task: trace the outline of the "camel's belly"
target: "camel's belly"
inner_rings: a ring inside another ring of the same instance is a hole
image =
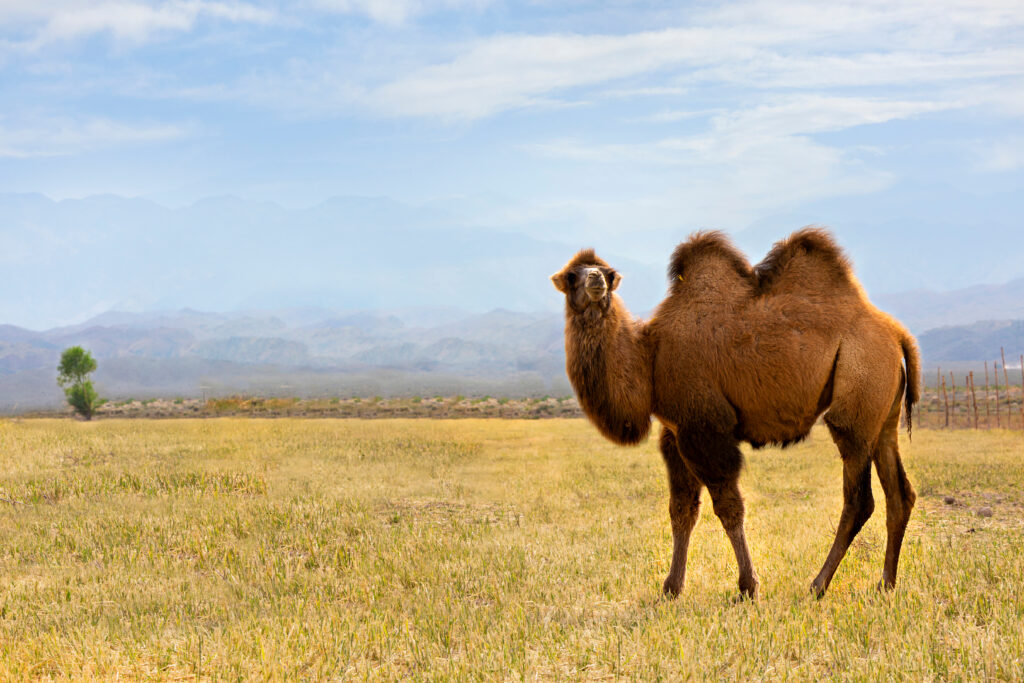
[[[806,437],[817,420],[819,413],[814,411],[795,411],[771,410],[745,415],[739,415],[736,437],[749,442],[756,447],[766,444],[778,444],[787,445],[801,440]]]

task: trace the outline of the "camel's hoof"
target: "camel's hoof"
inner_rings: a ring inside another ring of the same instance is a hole
[[[667,577],[663,584],[663,594],[670,599],[677,597],[680,592],[682,587],[682,581],[673,580],[672,577]]]
[[[732,605],[736,605],[754,601],[755,596],[744,591],[741,591],[738,595],[734,595],[731,600]]]
[[[734,600],[734,602],[742,602],[755,599],[757,595],[758,584],[756,582],[745,587],[741,585],[740,588],[740,593]]]

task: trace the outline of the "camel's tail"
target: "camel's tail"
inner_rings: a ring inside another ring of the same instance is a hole
[[[905,410],[908,438],[912,431],[912,413],[913,405],[919,401],[921,388],[920,356],[916,340],[906,329],[900,329],[900,342],[903,352],[906,369]]]

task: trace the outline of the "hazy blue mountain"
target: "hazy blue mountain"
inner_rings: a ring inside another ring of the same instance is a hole
[[[0,326],[0,411],[60,405],[61,394],[55,383],[56,367],[62,348],[82,344],[98,359],[96,382],[102,394],[111,398],[185,395],[193,396],[243,392],[315,395],[402,393],[569,393],[562,373],[561,316],[555,313],[524,314],[501,310],[479,315],[447,309],[417,314],[410,311],[341,313],[324,309],[311,316],[269,311],[213,314],[186,309],[159,313],[104,313],[82,324],[37,332],[8,325]],[[432,326],[424,325],[434,318],[443,322]],[[400,316],[421,324],[409,325]],[[285,318],[300,324],[287,325]]]
[[[979,321],[970,325],[944,327],[926,331],[917,337],[923,356],[935,362],[942,361],[956,361],[1001,360],[1001,348],[1007,353],[1007,366],[1019,364],[1019,355],[1024,352],[1024,320]]]
[[[0,410],[61,402],[54,371],[62,349],[77,343],[91,350],[101,363],[96,380],[108,397],[239,392],[327,393],[569,393],[564,374],[562,297],[547,280],[579,247],[592,246],[625,276],[618,292],[637,315],[644,316],[665,295],[664,263],[644,264],[594,245],[572,244],[466,226],[459,216],[440,207],[413,207],[386,199],[337,198],[302,211],[221,196],[175,210],[149,201],[105,195],[57,202],[38,195],[0,195],[0,272],[4,274],[4,297],[0,298]],[[854,258],[858,273],[882,309],[892,312],[921,337],[926,362],[991,360],[1002,345],[1010,354],[1020,353],[1016,323],[972,323],[1024,319],[1024,267],[1019,248],[1019,216],[1024,215],[1024,199],[1000,195],[994,205],[1021,209],[1014,215],[984,210],[983,193],[969,201],[950,200],[948,187],[893,188],[868,208],[852,198],[838,205],[832,223],[838,238]],[[759,260],[774,241],[807,222],[830,222],[813,210],[772,216],[735,236],[752,260]],[[913,207],[927,206],[909,217],[903,201],[914,196]]]
[[[237,337],[233,336],[225,339],[206,340],[192,347],[193,355],[208,360],[223,360],[249,364],[262,364],[296,366],[308,365],[310,361],[307,347],[302,343],[274,337]]]
[[[873,297],[876,304],[901,320],[915,333],[937,327],[965,324],[985,320],[1024,318],[1024,277],[999,285],[981,285],[947,292],[917,291],[883,295]]]
[[[149,314],[105,313],[81,325],[37,332],[8,325],[0,326],[0,411],[60,405],[62,396],[54,381],[61,349],[78,343],[91,350],[98,360],[97,386],[107,397],[194,396],[241,393],[312,395],[370,395],[396,393],[569,394],[564,371],[563,319],[561,313],[524,313],[500,309],[482,314],[469,314],[431,326],[424,324],[431,316],[404,315],[419,324],[407,324],[395,312],[375,311],[343,314],[325,309],[316,313],[321,322],[308,325],[309,315],[291,317],[302,324],[287,324],[281,311],[249,311],[242,313],[209,313],[187,310]],[[1024,320],[977,323],[929,330],[918,335],[927,368],[939,364],[947,370],[966,363],[997,359],[1000,347],[1005,347],[1011,362],[1024,350]],[[949,293],[949,308],[955,308],[958,293]],[[237,330],[252,330],[253,335],[237,335]]]
[[[279,310],[213,314],[188,309],[157,313],[104,313],[80,325],[38,332],[0,324],[0,411],[60,405],[62,396],[55,384],[56,366],[62,349],[77,343],[86,347],[98,358],[97,385],[107,397],[196,396],[235,393],[327,395],[410,393],[569,394],[565,373],[563,314],[544,312],[527,313],[498,309],[482,314],[448,312],[442,316],[389,311],[346,313],[322,309],[313,314],[291,315]],[[994,360],[1004,346],[1010,365],[1024,349],[1024,320],[976,323],[928,330],[918,335],[926,367],[963,368]],[[930,295],[947,304],[939,309],[970,311],[958,292]]]

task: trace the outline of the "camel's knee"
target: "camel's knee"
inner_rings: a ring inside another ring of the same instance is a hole
[[[695,524],[699,516],[700,502],[699,491],[694,491],[685,496],[675,495],[675,492],[671,495],[669,505],[669,511],[671,520],[674,527],[679,526],[685,528],[690,528]]]
[[[903,484],[901,492],[901,499],[904,521],[908,520],[911,514],[913,508],[916,502],[916,493],[908,480],[903,476]]]
[[[896,445],[881,449],[877,461],[877,466],[887,498],[887,512],[897,523],[904,524],[909,518],[916,501],[916,493],[907,476]]]
[[[845,500],[844,505],[843,516],[849,520],[851,538],[856,535],[870,518],[874,511],[874,500],[870,489],[870,485],[859,489],[850,497]]]
[[[906,511],[906,515],[909,517],[910,512],[914,506],[916,501],[916,493],[907,476],[902,463],[897,454],[897,463],[899,476],[901,484],[901,494]]]
[[[906,488],[901,496],[893,499],[887,507],[887,522],[888,526],[894,529],[900,529],[905,528],[909,520],[916,500],[916,496],[911,488]]]
[[[875,506],[874,500],[869,486],[862,490],[858,496],[857,506],[854,518],[854,533],[858,532],[873,514]]]
[[[848,461],[844,473],[844,515],[849,515],[849,519],[852,525],[852,533],[856,534],[873,514],[874,508],[874,501],[871,489],[870,470],[870,460],[858,467],[850,465],[852,461]]]
[[[696,517],[699,515],[700,503],[700,494],[699,489],[690,489],[685,491],[674,491],[670,497],[670,511],[673,516],[686,517]]]
[[[745,514],[745,508],[743,498],[734,488],[712,490],[709,486],[712,496],[713,510],[725,528],[729,529],[742,526]]]

